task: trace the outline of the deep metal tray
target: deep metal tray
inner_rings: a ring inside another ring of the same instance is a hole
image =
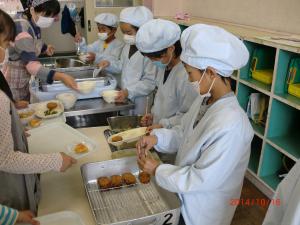
[[[81,166],[81,173],[87,195],[96,223],[102,225],[106,224],[121,225],[159,225],[168,224],[177,225],[179,220],[180,212],[180,201],[176,194],[168,192],[157,185],[153,178],[149,184],[142,184],[138,182],[136,185],[129,187],[124,187],[107,191],[100,191],[97,184],[97,178],[104,176],[109,176],[121,174],[127,172],[131,172],[137,177],[139,172],[136,161],[136,157],[129,157],[118,159],[93,163],[89,163]]]
[[[142,116],[118,116],[116,117],[111,117],[107,118],[107,121],[112,131],[112,132],[117,133],[131,129],[135,128],[140,127],[140,122],[142,118]]]
[[[105,130],[104,133],[106,140],[112,135],[117,133],[131,129],[140,127],[140,123],[142,116],[117,116],[115,117],[111,117],[107,118],[107,121],[110,127],[110,129]],[[111,152],[113,152],[121,150],[135,148],[136,142],[132,142],[134,143],[125,143],[118,147],[116,147],[108,143],[111,150]]]

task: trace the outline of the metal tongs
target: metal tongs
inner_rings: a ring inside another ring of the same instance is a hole
[[[93,74],[93,78],[96,78],[98,75],[99,77],[99,75],[103,68],[101,67],[94,69]]]

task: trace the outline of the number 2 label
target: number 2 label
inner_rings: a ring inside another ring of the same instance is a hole
[[[172,225],[172,222],[169,221],[172,219],[173,215],[174,214],[170,213],[168,214],[167,214],[164,216],[166,219],[162,225]]]

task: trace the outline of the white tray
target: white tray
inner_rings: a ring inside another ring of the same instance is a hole
[[[63,123],[53,123],[46,126],[42,126],[35,129],[29,130],[30,137],[28,138],[29,148],[30,153],[45,153],[64,152],[69,155],[77,159],[78,159],[86,155],[95,150],[97,144],[92,140],[78,131],[71,127]],[[88,143],[91,147],[87,153],[80,154],[76,154],[74,151],[70,151],[69,146],[78,143],[82,142]]]
[[[131,143],[137,141],[143,136],[147,133],[146,132],[147,127],[138,127],[140,128],[136,128],[121,132],[113,135],[108,138],[108,143],[112,145],[117,147],[120,146],[125,143]],[[112,138],[116,136],[119,136],[123,138],[121,141],[115,142],[112,141]]]
[[[85,225],[81,218],[78,214],[71,211],[63,211],[61,212],[55,213],[39,217],[36,218],[34,218],[40,222],[40,225]],[[25,224],[21,223],[24,225],[28,225],[29,224]]]

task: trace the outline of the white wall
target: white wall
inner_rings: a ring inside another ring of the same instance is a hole
[[[173,16],[177,10],[187,12],[194,17],[201,17],[220,20],[230,22],[273,30],[286,32],[300,34],[300,0],[172,0],[154,0],[154,13],[158,16]]]
[[[183,10],[184,6],[188,1],[180,0],[153,0],[152,3],[153,12],[155,16],[175,16],[176,12],[180,12]]]

